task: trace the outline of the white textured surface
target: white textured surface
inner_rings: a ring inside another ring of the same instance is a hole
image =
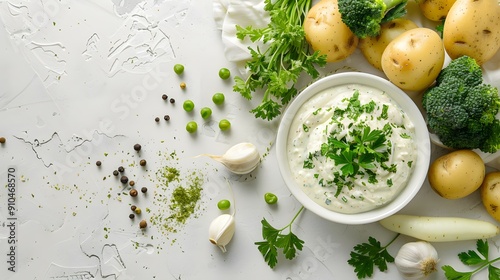
[[[242,65],[228,59],[220,27],[216,23],[212,1],[204,0],[10,0],[0,2],[0,60],[2,64],[0,79],[0,135],[8,139],[0,149],[0,181],[5,185],[8,165],[17,167],[17,232],[16,273],[7,270],[9,228],[7,220],[7,189],[0,188],[0,279],[12,280],[39,279],[288,279],[355,279],[353,268],[346,263],[352,247],[372,236],[385,243],[394,236],[377,224],[354,226],[335,224],[306,211],[295,223],[294,232],[305,241],[305,248],[293,262],[280,259],[277,268],[270,270],[253,243],[261,240],[260,221],[264,216],[275,226],[286,225],[300,206],[289,192],[279,174],[274,146],[277,124],[256,120],[248,111],[259,99],[249,103],[231,90],[231,84],[218,78],[218,69],[226,67],[236,74]],[[148,196],[137,199],[137,205],[151,210],[142,214],[146,218],[168,212],[168,206],[156,200],[163,190],[155,172],[166,165],[178,168],[184,177],[193,172],[203,175],[206,181],[198,215],[173,233],[152,224],[143,234],[129,218],[130,197],[123,195],[120,183],[110,174],[119,165],[125,166],[127,175],[141,186],[149,187]],[[453,201],[440,198],[425,184],[415,198],[402,212],[411,214],[460,216],[491,221],[476,193],[465,199]],[[254,142],[264,156],[261,166],[250,176],[232,176],[221,166],[205,158],[193,158],[200,153],[223,153],[229,146],[242,141]],[[236,233],[225,254],[208,242],[208,225],[220,212],[216,206],[217,200],[230,197],[224,177],[229,177],[234,190],[236,211]],[[443,264],[451,264],[465,270],[456,257],[456,253],[474,248],[475,241],[435,244]],[[357,70],[380,75],[357,53],[343,62],[327,66],[323,71],[325,75],[346,70]],[[211,121],[203,122],[197,113],[190,114],[181,110],[184,99],[193,99],[197,107],[211,106],[214,111]],[[487,79],[498,87],[500,82],[500,53],[485,66]],[[373,279],[400,279],[396,269],[391,264],[387,273],[375,272]],[[211,95],[219,91],[226,93],[226,103],[221,108],[211,104]],[[280,200],[275,208],[266,205],[262,197],[267,191],[277,194]],[[191,118],[199,122],[197,135],[188,135],[183,127]],[[220,133],[216,122],[223,118],[231,119],[232,127],[228,133]],[[389,249],[394,257],[402,243],[413,240],[402,236]],[[171,69],[176,62],[186,66],[185,74],[179,78]],[[498,237],[490,240],[490,253],[498,256]],[[165,93],[177,100],[176,104],[165,103],[160,97]],[[141,169],[136,163],[140,157],[148,160],[147,169]],[[138,142],[144,147],[138,156],[131,147]],[[184,91],[178,87],[182,80],[188,85]],[[165,114],[172,116],[169,123],[162,121]],[[440,270],[432,279],[444,279]],[[434,157],[443,152],[433,146]],[[103,162],[101,169],[95,166],[96,159]],[[162,119],[158,124],[153,121],[156,115]],[[174,152],[178,158],[168,157]]]

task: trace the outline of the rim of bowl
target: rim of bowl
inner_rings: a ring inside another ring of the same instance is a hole
[[[281,174],[287,186],[296,199],[308,210],[325,219],[342,224],[364,224],[378,221],[399,211],[411,201],[421,188],[425,180],[430,161],[430,142],[429,135],[425,121],[419,109],[407,94],[387,80],[371,74],[356,72],[346,72],[332,75],[319,79],[304,89],[290,104],[282,116],[277,135],[276,144],[278,163]],[[405,112],[412,120],[415,128],[417,155],[416,164],[406,187],[390,202],[380,207],[366,212],[351,214],[336,212],[325,208],[316,203],[304,193],[291,176],[291,172],[288,165],[287,146],[289,130],[294,117],[301,106],[314,95],[329,87],[338,86],[344,84],[360,84],[377,88],[387,93]]]

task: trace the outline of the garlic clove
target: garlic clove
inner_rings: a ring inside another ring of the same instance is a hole
[[[207,156],[221,163],[225,166],[232,172],[236,174],[247,174],[251,172],[259,165],[260,161],[260,155],[255,145],[251,143],[244,142],[235,145],[228,149],[223,155],[218,155],[204,154],[201,156]]]
[[[430,243],[423,241],[418,241],[416,242],[410,242],[403,245],[395,258],[395,264],[398,270],[406,280],[415,280],[426,279],[432,272],[437,271],[438,255],[436,250]]]
[[[235,230],[235,220],[233,215],[227,214],[222,214],[216,218],[212,221],[209,227],[209,241],[213,244],[218,246],[224,253],[227,251],[225,246],[230,242],[234,234]]]

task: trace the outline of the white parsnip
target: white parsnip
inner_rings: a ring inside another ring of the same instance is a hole
[[[416,238],[422,240],[430,242],[443,242],[482,239],[493,237],[500,233],[500,227],[489,222],[474,219],[455,217],[436,217],[395,214],[378,222],[384,227],[392,231]]]

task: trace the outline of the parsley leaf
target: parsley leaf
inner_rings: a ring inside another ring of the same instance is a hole
[[[441,267],[444,272],[447,279],[450,280],[467,280],[471,279],[474,274],[480,271],[486,267],[488,268],[488,280],[500,280],[500,269],[491,265],[500,260],[500,257],[496,258],[492,260],[489,260],[489,249],[488,242],[480,239],[476,241],[476,250],[470,250],[466,252],[462,252],[458,254],[460,261],[464,264],[468,266],[476,266],[477,268],[471,271],[467,272],[459,272],[449,265],[445,265]]]
[[[271,268],[275,267],[278,261],[277,258],[278,253],[277,251],[277,247],[268,241],[262,241],[258,242],[255,242],[255,245],[257,245],[259,250],[263,256],[265,261],[266,261]]]
[[[263,101],[260,105],[250,111],[254,113],[257,118],[260,118],[270,120],[277,114],[280,114],[282,106],[280,104],[273,100],[269,99],[270,100]]]
[[[259,250],[270,267],[273,268],[278,264],[278,249],[281,249],[286,259],[292,260],[296,256],[297,252],[302,250],[304,241],[293,233],[291,228],[293,223],[305,207],[301,207],[289,224],[282,228],[278,229],[272,226],[265,218],[261,221],[262,227],[262,233],[263,241],[255,242]],[[285,229],[288,229],[288,234],[282,234]]]
[[[437,32],[440,36],[442,39],[443,37],[443,33],[444,29],[445,19],[443,19],[435,28]]]
[[[270,120],[280,115],[283,107],[291,101],[298,93],[295,84],[303,71],[313,78],[320,76],[315,66],[324,66],[326,62],[326,55],[320,55],[318,51],[311,53],[305,35],[303,24],[305,17],[311,6],[312,0],[298,0],[294,1],[284,0],[265,0],[264,10],[269,12],[270,22],[266,27],[260,28],[236,26],[236,37],[241,40],[248,38],[253,42],[260,41],[267,46],[262,49],[249,47],[251,59],[245,64],[250,76],[246,79],[235,76],[233,90],[240,93],[245,99],[252,99],[252,94],[258,90],[263,90],[262,104],[251,110],[255,117]]]
[[[343,176],[353,177],[358,174],[360,167],[367,169],[373,169],[377,168],[374,164],[375,161],[380,162],[385,160],[385,155],[389,150],[384,132],[385,131],[374,129],[373,131],[368,125],[359,129],[355,129],[352,131],[353,141],[348,141],[345,137],[339,140],[335,138],[334,134],[329,135],[327,142],[322,144],[321,149],[321,154],[328,157],[334,161],[336,165],[340,166]],[[380,152],[381,148],[384,152]]]
[[[315,165],[314,166],[313,158],[313,154],[311,153],[309,153],[308,158],[304,161],[303,166],[304,169],[313,169]]]
[[[350,254],[350,259],[348,260],[348,264],[354,267],[354,271],[359,279],[361,279],[372,276],[374,271],[374,266],[378,267],[379,271],[387,271],[387,263],[394,263],[394,258],[388,253],[387,249],[396,239],[400,234],[398,234],[386,245],[381,247],[381,243],[374,238],[370,236],[367,243],[356,244]]]

